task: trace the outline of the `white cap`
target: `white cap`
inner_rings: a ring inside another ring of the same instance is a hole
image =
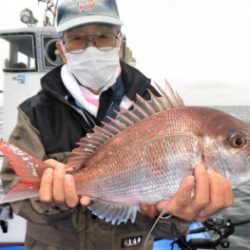
[[[57,15],[56,24],[58,32],[62,32],[81,25],[89,24],[94,23],[98,23],[109,24],[117,26],[122,26],[123,24],[120,19],[117,5],[115,0],[60,0],[58,6],[57,11]]]

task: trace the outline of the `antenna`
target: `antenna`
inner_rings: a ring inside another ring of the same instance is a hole
[[[45,4],[43,26],[55,26],[56,11],[58,3],[58,0],[38,0],[38,4],[42,3]],[[33,13],[30,9],[26,8],[21,12],[20,17],[21,21],[29,26],[37,26],[35,25],[39,22],[38,21],[33,15]]]
[[[42,3],[45,4],[44,17],[43,25],[46,26],[54,26],[55,24],[56,11],[58,3],[58,0],[38,0],[38,4]]]

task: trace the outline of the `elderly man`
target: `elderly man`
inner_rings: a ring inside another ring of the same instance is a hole
[[[63,40],[56,45],[64,62],[62,66],[55,68],[41,79],[42,90],[36,95],[28,99],[19,106],[18,123],[10,138],[10,142],[20,147],[38,157],[45,160],[55,168],[47,169],[43,175],[38,199],[32,199],[13,203],[13,208],[15,212],[27,220],[27,228],[25,246],[25,250],[90,250],[111,249],[116,250],[129,248],[134,250],[142,248],[145,237],[154,223],[154,219],[167,205],[171,204],[169,211],[173,216],[167,220],[160,219],[151,237],[172,238],[187,231],[188,221],[205,219],[219,210],[232,204],[233,197],[231,187],[228,181],[223,177],[211,170],[207,170],[202,166],[196,166],[193,176],[188,176],[182,183],[178,192],[170,201],[162,201],[154,205],[141,204],[141,212],[137,215],[135,223],[128,222],[120,225],[112,225],[101,220],[92,215],[86,207],[90,202],[89,197],[78,197],[73,177],[65,172],[65,166],[69,153],[76,145],[80,138],[84,136],[89,132],[107,116],[115,117],[116,112],[120,107],[129,108],[137,93],[144,98],[148,98],[148,89],[155,92],[154,88],[150,85],[150,80],[137,70],[120,61],[119,56],[121,41],[121,25],[115,0],[62,0],[59,4],[57,12],[57,28]],[[5,186],[16,181],[10,168],[6,165],[1,172],[9,177],[2,179]],[[151,243],[144,249],[152,249]],[[192,191],[195,183],[195,195]]]

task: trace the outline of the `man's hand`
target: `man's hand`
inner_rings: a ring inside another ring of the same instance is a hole
[[[203,221],[207,219],[208,217],[233,204],[233,195],[231,185],[229,181],[224,177],[220,175],[214,171],[210,169],[206,170],[203,165],[197,165],[194,172],[194,176],[189,176],[184,179],[178,191],[171,200],[158,202],[153,209],[153,206],[141,205],[141,214],[151,217],[157,214],[157,211],[171,214],[177,217],[187,221],[198,220]]]
[[[45,162],[51,166],[52,168],[46,169],[42,177],[40,186],[39,195],[40,201],[48,204],[52,204],[62,210],[66,210],[70,208],[73,208],[77,206],[80,200],[77,194],[76,189],[74,178],[72,175],[66,173],[66,165],[52,159],[50,159]],[[81,200],[82,205],[87,205],[90,203],[90,199],[87,197],[82,197]]]

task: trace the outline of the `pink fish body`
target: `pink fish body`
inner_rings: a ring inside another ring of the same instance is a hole
[[[125,222],[129,219],[134,221],[139,203],[154,203],[160,200],[170,198],[177,190],[184,177],[192,174],[194,166],[198,163],[203,162],[207,168],[212,168],[232,180],[236,179],[240,180],[250,172],[250,125],[218,110],[202,107],[185,107],[180,98],[170,89],[168,96],[160,89],[162,97],[156,97],[151,92],[151,101],[145,101],[139,97],[132,111],[122,111],[115,120],[110,119],[110,122],[101,127],[95,127],[94,132],[81,139],[78,148],[74,150],[74,155],[69,160],[68,164],[75,178],[78,194],[90,196],[95,202],[90,207],[93,213],[102,218],[113,223]],[[40,162],[29,168],[27,176],[34,175],[39,180],[45,166]],[[0,149],[3,153],[9,155],[3,148],[4,142],[0,142]]]

